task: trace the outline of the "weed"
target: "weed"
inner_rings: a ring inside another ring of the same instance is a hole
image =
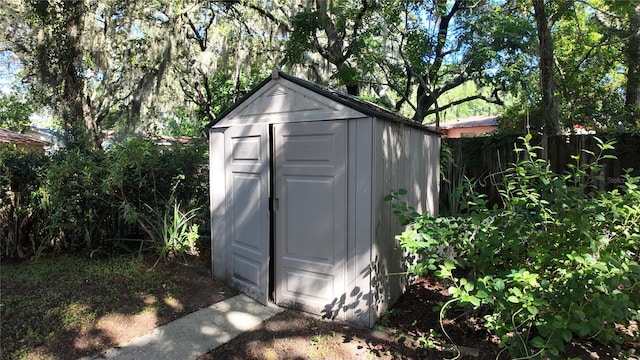
[[[312,358],[325,359],[330,352],[340,347],[341,342],[340,338],[336,334],[334,330],[329,334],[324,335],[318,334],[313,336],[310,343],[315,349],[315,351],[311,352]]]
[[[381,330],[384,328],[389,326],[391,322],[391,316],[401,316],[406,313],[407,310],[393,308],[384,311],[375,325],[375,329],[377,330]]]
[[[439,341],[438,339],[442,336],[433,329],[429,329],[429,334],[425,335],[422,336],[417,339],[421,346],[427,349],[435,349],[438,347]]]

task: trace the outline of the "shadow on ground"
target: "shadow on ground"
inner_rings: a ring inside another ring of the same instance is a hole
[[[194,262],[191,267],[176,263],[161,264],[152,270],[153,262],[134,262],[129,258],[120,258],[95,260],[73,257],[62,257],[28,262],[2,265],[2,306],[1,310],[2,360],[16,358],[69,360],[98,353],[151,331],[155,328],[192,312],[238,294],[222,282],[217,281],[210,276],[206,263]]]

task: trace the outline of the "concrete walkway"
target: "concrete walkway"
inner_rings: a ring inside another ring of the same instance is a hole
[[[253,329],[267,319],[284,310],[275,306],[263,306],[245,295],[238,295],[234,297],[197,311],[162,326],[145,335],[95,356],[83,358],[83,360],[113,359],[124,360],[194,359],[203,354],[229,341],[243,332]]]

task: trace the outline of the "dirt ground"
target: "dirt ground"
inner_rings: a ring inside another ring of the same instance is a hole
[[[429,359],[453,358],[456,354],[442,334],[438,320],[438,314],[432,310],[440,302],[444,300],[446,292],[436,283],[424,278],[412,285],[399,301],[380,321],[374,329],[366,329],[339,322],[329,321],[293,310],[287,310],[270,319],[254,330],[243,334],[226,344],[199,358],[199,360],[238,359]],[[460,359],[495,359],[499,351],[496,341],[486,332],[469,325],[448,321],[445,326],[446,330],[465,354]]]
[[[82,322],[81,328],[59,332],[27,355],[25,359],[45,359],[70,360],[96,354],[150,332],[157,327],[177,319],[185,315],[236,295],[236,291],[223,282],[212,278],[207,269],[200,266],[187,266],[176,263],[168,264],[160,263],[157,270],[166,271],[171,278],[160,287],[147,289],[145,298],[141,300],[137,294],[129,294],[127,289],[118,289],[120,293],[117,303],[112,305],[109,310],[91,320]],[[101,284],[95,284],[88,278],[86,283],[79,291],[85,299],[99,298],[108,289]],[[51,286],[56,286],[54,280]],[[47,291],[46,287],[40,291]]]
[[[293,310],[287,310],[268,320],[254,330],[245,333],[226,344],[200,357],[199,360],[240,359],[454,359],[458,353],[453,350],[453,343],[462,353],[458,359],[509,359],[506,353],[501,354],[497,344],[497,339],[479,325],[479,319],[459,311],[451,310],[443,323],[449,339],[441,329],[438,314],[432,309],[447,300],[445,286],[434,278],[426,277],[417,280],[385,315],[374,329],[366,329],[339,322],[329,321]],[[159,311],[140,311],[140,300],[133,297],[123,299],[117,306],[118,310],[96,319],[74,332],[64,333],[48,342],[27,357],[29,359],[73,359],[97,353],[149,332],[156,327],[214,303],[234,296],[238,293],[222,282],[211,277],[206,266],[186,266],[175,264],[163,265],[171,273],[179,287],[172,289],[150,289],[144,304],[165,303],[169,306],[156,307]],[[583,359],[612,359],[611,350],[593,343],[586,341],[573,346],[566,355]],[[91,289],[102,292],[88,280],[85,288],[87,299],[100,294],[91,294]],[[635,348],[636,354],[640,354],[640,343],[636,342],[628,345]]]
[[[333,322],[289,309],[270,319],[254,330],[243,334],[226,344],[197,359],[200,360],[249,359],[412,359],[510,359],[509,355],[498,347],[498,339],[479,325],[480,320],[461,311],[451,310],[443,323],[446,336],[440,326],[439,315],[433,308],[448,300],[445,287],[433,277],[419,278],[380,321],[375,329],[366,329],[339,322]],[[613,359],[610,349],[588,340],[568,346],[563,358],[596,359]],[[636,354],[640,354],[640,342],[626,344],[635,348]]]

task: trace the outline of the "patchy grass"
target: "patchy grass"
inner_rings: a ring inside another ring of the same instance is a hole
[[[177,264],[163,265],[152,268],[151,263],[127,256],[96,260],[72,256],[38,259],[18,264],[2,265],[0,273],[1,288],[0,307],[2,343],[1,359],[71,359],[100,352],[130,338],[143,334],[164,323],[235,294],[231,289],[217,283],[207,274],[194,268]]]
[[[127,256],[98,260],[66,256],[14,264],[3,264],[1,268],[0,308],[2,351],[0,359],[46,359],[69,360],[95,354],[149,332],[154,328],[186,314],[237,294],[233,290],[211,278],[207,271],[209,263],[189,267],[176,264],[160,264],[152,270],[152,262],[140,261]],[[461,360],[507,359],[506,354],[499,356],[495,336],[478,326],[479,314],[469,314],[453,309],[443,323],[449,337],[443,335],[439,320],[439,314],[431,310],[447,299],[446,285],[433,278],[419,278],[392,308],[385,313],[376,329],[366,329],[339,322],[328,321],[293,310],[286,310],[198,359],[259,359],[263,360],[282,359],[441,359],[454,357],[453,344],[462,352]],[[589,341],[572,344],[573,349],[567,349],[566,358],[607,358],[612,350]],[[640,342],[626,343],[627,348],[640,353]]]

